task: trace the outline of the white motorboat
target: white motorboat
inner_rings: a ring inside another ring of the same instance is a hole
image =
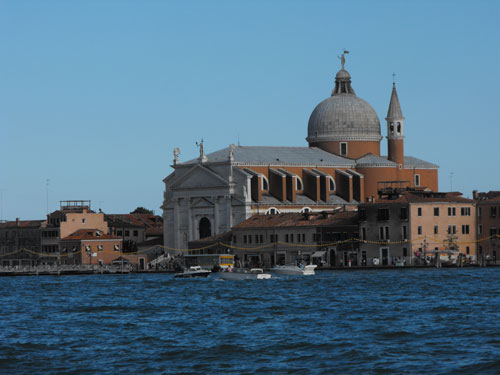
[[[259,268],[245,269],[234,268],[229,271],[225,271],[218,274],[220,278],[226,280],[237,280],[258,279],[270,279],[272,274],[264,273],[263,269]]]
[[[316,265],[307,265],[299,266],[301,267],[291,264],[293,265],[277,265],[272,268],[271,271],[277,274],[282,275],[315,275],[315,271]]]
[[[177,273],[173,276],[176,278],[184,278],[203,277],[208,277],[211,272],[210,270],[203,269],[199,266],[192,266],[188,268],[190,269],[185,270],[181,273]]]

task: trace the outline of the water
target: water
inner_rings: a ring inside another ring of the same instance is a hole
[[[180,280],[166,274],[18,277],[0,278],[0,374],[310,374],[500,374],[500,269],[475,269],[378,270],[345,272],[339,271],[318,272],[314,277],[283,277],[269,280],[225,281],[210,279]]]

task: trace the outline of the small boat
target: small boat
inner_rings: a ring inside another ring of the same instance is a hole
[[[263,269],[259,268],[245,269],[234,268],[224,272],[219,273],[219,278],[226,280],[235,280],[262,279],[270,279],[271,275],[267,273],[264,273]]]
[[[173,276],[176,278],[184,278],[203,277],[208,277],[211,272],[210,270],[203,269],[199,266],[192,266],[188,268],[190,269],[185,270],[181,273],[177,273]]]
[[[311,265],[299,266],[301,267],[291,264],[293,265],[277,265],[272,268],[271,267],[271,271],[277,274],[282,275],[315,275],[315,271],[316,265]]]

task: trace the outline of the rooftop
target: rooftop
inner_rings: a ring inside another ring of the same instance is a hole
[[[109,239],[121,240],[121,238],[107,234],[97,229],[81,229],[61,239],[64,240],[94,240],[98,239],[111,240]]]
[[[327,211],[320,213],[288,213],[272,215],[255,215],[233,227],[233,229],[256,228],[274,228],[322,226],[332,226],[353,225],[357,225],[358,212],[354,211],[339,212],[331,211]]]

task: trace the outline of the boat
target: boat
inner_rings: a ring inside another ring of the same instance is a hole
[[[180,273],[177,273],[173,276],[176,278],[185,278],[204,277],[208,277],[211,272],[210,270],[203,269],[199,266],[193,266],[189,267],[190,268]]]
[[[263,269],[259,268],[245,269],[234,268],[229,270],[219,273],[219,278],[226,280],[240,280],[259,279],[257,280],[264,279],[270,279],[272,274],[264,273]]]
[[[290,265],[277,265],[272,268],[271,269],[272,272],[281,275],[315,275],[315,269],[318,265],[313,265],[297,266],[292,264]]]

